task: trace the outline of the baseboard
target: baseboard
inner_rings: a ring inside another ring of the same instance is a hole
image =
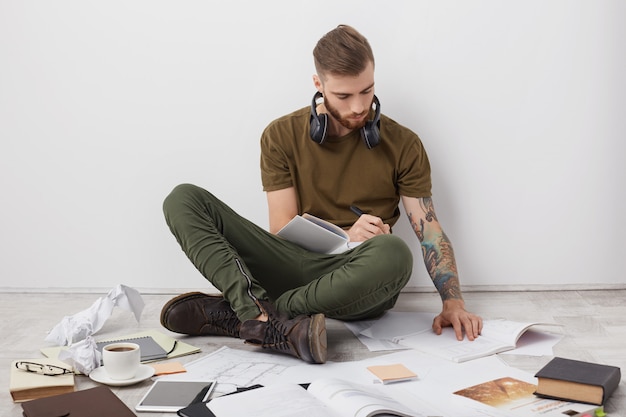
[[[463,285],[462,289],[464,293],[479,292],[536,292],[559,291],[592,291],[615,290],[626,290],[626,283],[612,284],[605,284],[571,284],[545,285],[541,284],[497,285]],[[421,286],[418,287],[408,286],[404,288],[403,292],[434,292],[433,287]]]
[[[549,285],[471,285],[463,286],[463,293],[482,292],[537,292],[560,291],[585,291],[626,290],[626,283],[621,284],[571,284]],[[82,287],[73,287],[69,288],[61,287],[0,287],[0,293],[70,293],[78,294],[82,293],[91,294],[107,294],[112,288]],[[179,294],[192,291],[199,291],[211,293],[215,293],[219,291],[211,287],[204,287],[200,288],[135,288],[142,294],[150,295],[169,294]],[[434,288],[430,286],[406,286],[403,291],[405,293],[431,293],[435,292]]]

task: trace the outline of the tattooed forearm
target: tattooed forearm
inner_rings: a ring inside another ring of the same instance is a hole
[[[423,198],[419,200],[420,204],[420,205],[426,214],[426,221],[430,222],[435,221],[437,221],[437,218],[435,214],[434,207],[432,200],[432,198]]]
[[[450,299],[462,299],[453,249],[450,241],[438,224],[434,228],[434,223],[438,223],[434,210],[431,198],[424,198],[419,201],[425,213],[424,218],[417,219],[412,213],[408,213],[409,221],[420,242],[426,268],[434,284],[443,300]]]
[[[422,251],[424,258],[426,268],[435,286],[443,299],[458,299],[462,298],[458,279],[458,275],[452,245],[443,231],[439,236],[434,236],[434,240],[430,241],[424,239],[421,243]]]

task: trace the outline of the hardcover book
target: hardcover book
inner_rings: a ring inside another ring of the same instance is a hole
[[[561,399],[600,405],[604,404],[610,395],[615,391],[621,380],[621,373],[620,368],[612,366],[563,358],[555,357],[534,375],[538,380],[538,386],[535,394],[540,397]]]
[[[11,365],[9,389],[14,402],[21,402],[75,391],[74,375],[70,374],[51,376],[29,372],[17,368],[16,363],[22,361],[13,361]],[[34,363],[52,365],[64,368],[70,367],[65,363],[57,359],[45,358],[43,359],[28,359],[23,361]]]

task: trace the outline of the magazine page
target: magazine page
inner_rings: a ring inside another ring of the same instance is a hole
[[[353,383],[339,379],[333,378],[316,379],[308,388],[309,393],[310,393],[331,408],[339,415],[346,417],[371,417],[379,415],[392,415],[404,417],[424,417],[422,414],[415,412],[386,394],[381,390],[368,386]]]
[[[482,333],[476,340],[470,341],[465,338],[459,342],[452,328],[444,328],[440,336],[431,331],[426,331],[410,335],[396,337],[393,341],[401,345],[451,360],[457,362],[463,362],[514,349],[520,336],[533,325],[542,323],[524,323],[499,319],[501,320],[484,320]]]
[[[596,406],[550,399],[545,399],[535,396],[536,385],[510,377],[504,377],[482,383],[456,391],[454,394],[488,405],[506,413],[506,415],[524,417],[540,416],[547,417],[580,416],[584,414],[595,415]]]
[[[226,395],[212,399],[206,404],[209,410],[217,417],[247,416],[260,417],[291,417],[296,415],[300,417],[346,417],[336,413],[297,384],[276,384],[246,391],[232,395]]]
[[[483,330],[482,334],[494,340],[497,340],[510,347],[515,348],[517,342],[521,336],[526,331],[533,326],[546,325],[559,326],[555,323],[529,322],[520,322],[501,319],[496,320],[485,320],[489,324]]]
[[[506,344],[496,340],[493,340],[483,335],[470,342],[466,337],[461,341],[457,340],[453,328],[443,328],[441,335],[437,335],[431,330],[409,336],[399,337],[394,340],[398,344],[440,357],[456,362],[463,362],[497,353],[509,349]]]

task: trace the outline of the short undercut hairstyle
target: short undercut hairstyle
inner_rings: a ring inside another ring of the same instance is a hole
[[[369,43],[366,38],[355,29],[347,25],[341,25],[326,34],[319,40],[313,51],[314,62],[318,75],[323,78],[324,74],[328,74],[344,76],[357,76],[365,69],[370,61],[374,65],[374,58],[372,50]]]

